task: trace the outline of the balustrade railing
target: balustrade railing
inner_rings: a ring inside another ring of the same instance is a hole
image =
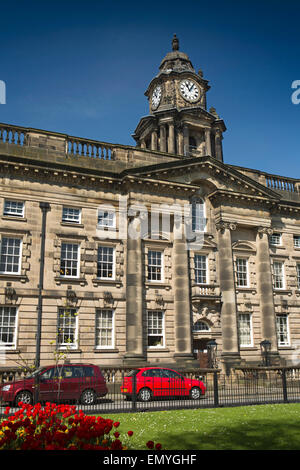
[[[78,156],[82,156],[104,160],[114,160],[116,155],[117,148],[122,148],[122,146],[98,141],[94,140],[75,137],[63,134],[53,133],[46,131],[5,124],[0,124],[0,143],[9,144],[19,146],[38,147],[47,148],[47,146],[52,150],[56,148],[55,144],[55,140],[59,141],[58,149],[66,148],[65,149],[66,156],[76,157]],[[65,147],[61,144],[65,141]],[[39,145],[41,140],[42,145]]]
[[[278,190],[292,192],[298,192],[297,184],[297,181],[295,180],[284,178],[275,177],[266,175],[266,185],[268,188]]]

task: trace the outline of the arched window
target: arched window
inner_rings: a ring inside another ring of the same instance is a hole
[[[207,323],[201,320],[196,320],[198,321],[194,322],[193,329],[194,332],[203,332],[210,331],[210,328]]]
[[[206,228],[205,207],[204,201],[201,199],[194,199],[192,202],[192,231],[195,232],[204,232]]]

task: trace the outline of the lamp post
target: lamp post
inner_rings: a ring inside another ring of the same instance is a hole
[[[216,368],[217,364],[216,362],[217,344],[215,340],[213,339],[207,343],[208,355],[208,362],[209,368]]]
[[[263,364],[266,368],[267,367],[270,365],[269,362],[269,355],[271,348],[271,342],[267,340],[263,340],[260,344],[262,359],[263,357]]]

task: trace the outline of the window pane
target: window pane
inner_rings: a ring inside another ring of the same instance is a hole
[[[108,309],[109,310],[98,310],[96,313],[96,345],[99,347],[113,347],[113,311]]]
[[[162,252],[158,251],[152,251],[152,250],[148,252],[148,280],[151,281],[161,281],[162,279]]]
[[[79,245],[73,244],[62,243],[61,248],[61,257],[60,272],[61,276],[78,277],[79,271],[78,267],[79,257]]]
[[[0,271],[2,273],[9,273],[18,274],[20,270],[21,250],[21,239],[7,238],[3,237],[1,241]]]
[[[15,337],[16,325],[16,318],[17,312],[16,307],[0,307],[0,348],[7,347],[14,347],[16,339]]]
[[[77,318],[78,318],[76,309],[71,309],[59,308],[58,325],[58,344],[61,346],[69,346],[74,348],[77,344],[77,340],[76,336],[77,332]]]
[[[238,259],[240,258],[236,259],[236,272],[237,282],[237,286],[241,287],[249,285],[248,284],[247,264],[247,260],[245,259]]]
[[[114,249],[113,247],[109,247],[99,246],[98,249],[97,275],[98,278],[102,278],[113,279],[114,275]]]
[[[80,216],[81,212],[80,209],[65,207],[63,207],[62,220],[62,221],[67,222],[80,223]]]
[[[198,284],[203,284],[207,283],[207,261],[206,256],[202,255],[195,255],[194,259],[195,269],[195,282]]]
[[[4,210],[3,214],[8,216],[23,217],[24,211],[24,202],[16,201],[5,200],[4,205]]]
[[[239,317],[239,332],[240,346],[251,346],[252,341],[251,328],[251,318],[250,314],[240,314]]]
[[[201,200],[197,200],[192,202],[192,231],[201,231],[201,232],[205,231],[206,223],[206,221],[204,211],[204,202]]]
[[[164,342],[163,319],[163,315],[164,315],[162,311],[148,311],[147,319],[148,341],[148,346],[153,347],[164,346]]]
[[[287,315],[283,314],[285,315],[277,315],[276,319],[277,331],[278,342],[278,346],[285,346],[289,345],[288,328],[288,322]]]
[[[103,227],[115,227],[115,213],[114,211],[104,210],[99,210],[98,213],[98,226]]]
[[[284,287],[283,276],[283,263],[281,262],[274,262],[273,265],[273,274],[274,288],[281,289]]]

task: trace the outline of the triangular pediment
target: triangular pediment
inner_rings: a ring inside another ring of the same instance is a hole
[[[227,165],[209,156],[203,157],[187,158],[155,165],[129,169],[124,172],[124,175],[134,175],[142,178],[181,184],[197,186],[203,186],[203,183],[212,187],[210,192],[219,191],[229,192],[261,197],[265,197],[277,200],[279,199],[278,194],[249,177]]]

